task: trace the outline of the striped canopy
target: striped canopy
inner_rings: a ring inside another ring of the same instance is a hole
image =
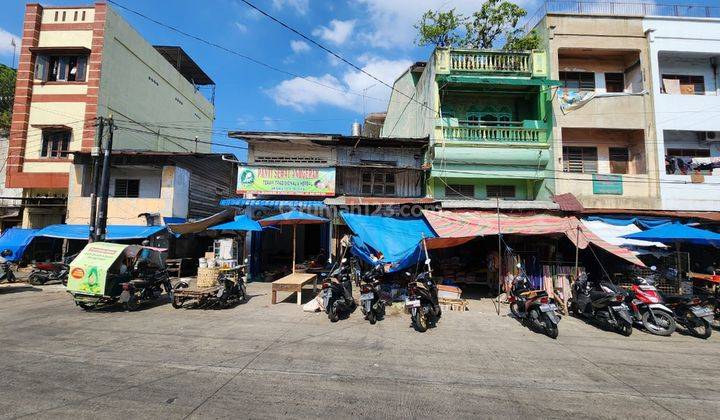
[[[564,235],[579,248],[584,249],[591,243],[611,253],[632,263],[641,266],[645,266],[632,251],[611,244],[601,239],[585,226],[575,216],[561,216],[545,214],[500,214],[498,219],[497,213],[486,211],[465,211],[461,212],[424,210],[423,215],[440,238],[454,238],[486,236],[498,234],[498,226],[502,235],[544,235],[557,234]]]

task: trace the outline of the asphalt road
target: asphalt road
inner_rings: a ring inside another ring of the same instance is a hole
[[[527,330],[505,313],[498,318],[490,301],[472,301],[468,312],[446,312],[437,328],[421,334],[411,329],[407,315],[395,314],[371,327],[357,311],[351,318],[332,325],[324,314],[302,313],[291,298],[277,305],[270,305],[269,284],[250,284],[250,302],[228,310],[176,310],[166,303],[130,313],[120,311],[82,312],[61,287],[0,286],[0,418],[238,418],[316,417],[542,418],[717,418],[720,407],[720,331],[706,341],[676,333],[671,337],[655,337],[637,329],[629,339],[568,317],[562,320],[557,341]]]

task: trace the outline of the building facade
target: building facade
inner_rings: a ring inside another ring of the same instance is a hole
[[[720,19],[671,17],[645,17],[643,21],[643,29],[647,34],[653,85],[652,93],[656,126],[657,143],[655,149],[658,156],[657,169],[659,173],[662,210],[720,211],[720,91],[718,85],[718,62],[720,58]]]
[[[27,4],[19,63],[7,166],[7,187],[22,188],[24,197],[67,197],[72,164],[71,153],[78,151],[88,152],[97,146],[96,118],[114,116],[117,127],[114,134],[114,146],[119,149],[208,152],[210,135],[214,116],[214,105],[200,90],[200,86],[213,85],[212,80],[178,47],[153,47],[113,10],[103,2],[91,6],[71,7],[44,7],[38,4]],[[66,216],[64,208],[44,208],[25,206],[22,226],[35,227],[64,222]],[[203,142],[187,141],[196,137]]]
[[[385,137],[429,137],[430,143],[427,162],[431,169],[427,183],[428,194],[445,202],[458,200],[465,202],[499,198],[505,200],[549,201],[554,192],[554,161],[551,148],[552,118],[550,103],[552,81],[548,79],[547,60],[545,52],[512,52],[437,48],[427,63],[416,63],[396,80],[381,135]]]

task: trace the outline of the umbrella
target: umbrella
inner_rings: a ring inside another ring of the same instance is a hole
[[[313,215],[296,210],[293,210],[288,212],[266,218],[259,221],[259,224],[263,226],[278,225],[293,225],[293,245],[292,268],[292,272],[295,273],[296,241],[296,227],[300,224],[320,224],[329,222],[329,219]]]
[[[674,243],[676,247],[678,264],[677,270],[680,271],[680,243],[685,242],[697,245],[710,245],[720,247],[720,235],[711,231],[700,229],[677,223],[669,223],[644,231],[622,236],[623,238],[653,241],[668,243]]]
[[[214,230],[222,230],[245,231],[262,231],[262,226],[258,222],[251,219],[245,215],[240,216],[236,216],[233,221],[213,226],[207,229]]]

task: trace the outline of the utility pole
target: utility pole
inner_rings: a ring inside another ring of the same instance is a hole
[[[99,241],[104,241],[106,236],[108,203],[110,176],[111,155],[113,144],[113,134],[115,128],[112,115],[108,118],[108,124],[109,134],[107,144],[104,150],[100,194],[99,199],[97,219],[96,230],[96,239]]]
[[[100,171],[100,161],[99,156],[102,149],[102,140],[104,133],[104,117],[98,117],[98,132],[96,146],[91,152],[93,163],[93,170],[91,182],[93,183],[93,190],[91,194],[90,220],[89,221],[90,226],[89,233],[89,242],[95,242],[97,238],[95,230],[97,225],[96,221],[97,215],[97,201],[99,181]]]

